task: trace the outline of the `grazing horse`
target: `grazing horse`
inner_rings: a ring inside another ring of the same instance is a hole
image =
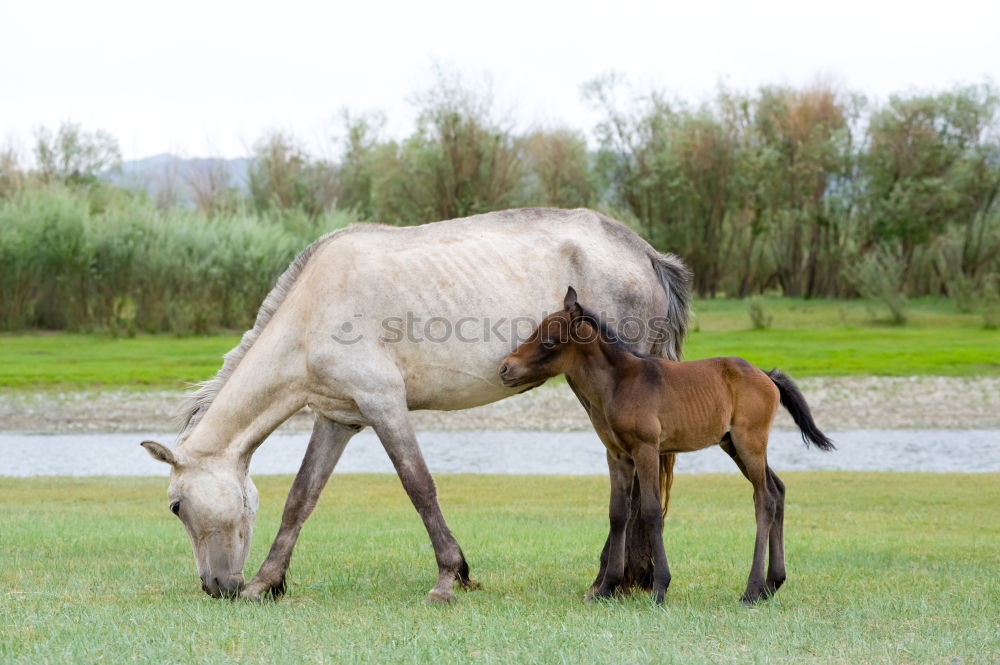
[[[439,577],[427,600],[451,602],[454,582],[472,588],[467,562],[441,511],[434,485],[407,414],[414,409],[454,410],[486,404],[537,386],[504,387],[496,373],[497,363],[529,333],[562,293],[552,285],[574,282],[604,296],[593,303],[613,318],[656,322],[655,333],[632,342],[639,352],[678,358],[687,320],[688,272],[679,259],[656,251],[623,224],[588,210],[523,209],[493,213],[412,227],[359,224],[325,235],[303,251],[279,279],[259,310],[254,326],[226,356],[221,370],[192,396],[178,443],[173,449],[151,441],[142,444],[153,457],[171,465],[168,505],[187,529],[204,591],[214,596],[241,595],[254,600],[284,592],[286,572],[296,540],[351,436],[367,425],[375,430],[431,538]],[[290,490],[276,538],[257,575],[245,585],[243,575],[258,499],[247,469],[254,451],[278,425],[307,404],[317,416],[305,457]],[[630,573],[639,585],[651,578],[651,554],[641,520],[629,522]],[[673,459],[664,459],[663,477],[669,478]]]
[[[503,359],[498,371],[504,384],[513,388],[532,384],[565,373],[592,408],[604,412],[609,428],[598,433],[606,447],[611,481],[610,518],[610,548],[604,577],[588,595],[605,598],[615,593],[623,577],[624,530],[630,489],[634,476],[639,485],[641,519],[645,521],[654,553],[653,592],[656,602],[661,603],[671,578],[662,538],[663,513],[659,499],[659,457],[721,445],[753,485],[756,520],[756,538],[752,565],[742,602],[750,604],[774,594],[785,579],[783,528],[785,486],[767,463],[766,450],[771,425],[779,402],[790,412],[805,441],[823,450],[833,450],[833,443],[815,425],[804,397],[789,377],[775,369],[766,373],[741,358],[715,358],[681,362],[635,354],[625,347],[596,315],[580,306],[572,286],[566,293],[563,310],[545,317],[532,337]],[[770,555],[765,579],[764,555]]]

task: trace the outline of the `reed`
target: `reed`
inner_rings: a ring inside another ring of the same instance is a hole
[[[0,203],[0,326],[4,329],[43,328],[85,331],[98,329],[127,334],[135,331],[185,333],[250,326],[260,304],[275,279],[300,249],[323,233],[346,225],[352,217],[344,212],[328,212],[313,217],[294,209],[261,214],[237,212],[212,216],[180,208],[160,210],[146,200],[121,191],[103,187],[71,188],[59,184],[25,188]]]

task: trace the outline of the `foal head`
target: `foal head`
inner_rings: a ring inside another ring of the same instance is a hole
[[[600,337],[600,332],[578,302],[575,290],[570,286],[565,296],[562,310],[553,313],[544,318],[530,338],[505,357],[498,368],[503,385],[510,387],[541,383],[547,379],[569,371],[577,360],[577,349],[582,345],[597,341]]]

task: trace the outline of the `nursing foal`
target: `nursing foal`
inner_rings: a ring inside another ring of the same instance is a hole
[[[752,565],[742,602],[749,604],[773,595],[785,580],[783,531],[784,485],[765,460],[769,432],[779,401],[789,411],[805,442],[830,451],[834,444],[815,425],[804,397],[789,377],[775,369],[766,373],[741,358],[714,358],[685,362],[635,355],[593,314],[579,305],[574,288],[568,288],[563,310],[545,317],[531,338],[503,359],[498,373],[506,386],[529,385],[565,373],[576,389],[606,417],[611,432],[599,432],[607,450],[611,482],[610,516],[611,534],[606,573],[592,595],[606,598],[614,593],[624,575],[624,537],[633,472],[639,483],[641,518],[646,522],[654,555],[654,598],[660,604],[671,579],[662,538],[663,516],[660,500],[659,455],[684,452],[720,445],[732,458],[753,486],[756,518],[756,538]],[[767,577],[764,573],[764,555],[769,550]]]

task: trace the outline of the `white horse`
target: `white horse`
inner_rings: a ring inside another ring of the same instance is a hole
[[[656,333],[635,336],[635,350],[678,358],[687,320],[688,272],[677,258],[657,252],[624,225],[590,210],[522,209],[404,228],[369,224],[355,225],[324,236],[305,249],[281,276],[261,307],[254,326],[225,358],[222,368],[192,396],[178,443],[173,449],[148,440],[142,444],[153,457],[171,465],[168,504],[188,531],[204,591],[216,597],[241,595],[254,600],[284,592],[285,576],[296,539],[352,434],[369,425],[377,434],[428,531],[437,560],[439,577],[427,600],[451,602],[455,580],[468,589],[474,586],[462,551],[447,526],[407,412],[416,409],[456,410],[489,403],[526,390],[505,388],[496,372],[501,359],[526,336],[572,283],[607,320],[626,319]],[[277,536],[257,575],[245,586],[242,570],[249,550],[259,497],[247,471],[252,454],[272,431],[306,404],[318,415],[307,451],[289,494]],[[669,480],[673,457],[664,460],[663,472]],[[648,551],[636,565],[649,568]]]

